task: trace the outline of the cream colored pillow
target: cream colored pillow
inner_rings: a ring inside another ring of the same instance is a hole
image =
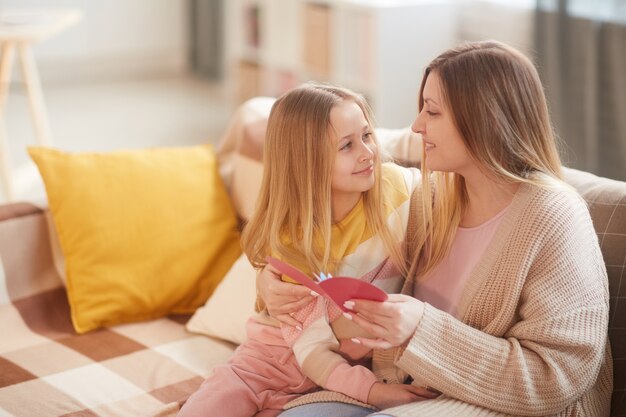
[[[245,255],[241,255],[231,268],[204,306],[199,308],[188,322],[186,326],[190,332],[199,333],[231,342],[235,344],[241,344],[246,338],[246,321],[255,313],[256,289],[256,273]]]

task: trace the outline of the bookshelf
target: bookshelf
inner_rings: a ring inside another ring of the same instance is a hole
[[[262,95],[277,96],[300,83],[310,80],[329,82],[353,89],[366,97],[372,107],[378,125],[390,128],[404,127],[411,123],[416,111],[416,97],[423,69],[433,57],[458,42],[457,21],[459,14],[459,2],[452,0],[232,0],[226,3],[226,72],[233,98],[239,102],[251,97]]]

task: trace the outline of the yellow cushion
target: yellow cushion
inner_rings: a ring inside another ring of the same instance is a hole
[[[236,217],[218,172],[216,160],[212,147],[206,145],[183,148],[170,148],[102,153],[66,153],[48,148],[30,148],[28,152],[37,165],[44,181],[53,218],[66,264],[67,290],[75,331],[82,333],[101,327],[132,321],[152,319],[172,313],[191,313],[205,302],[241,253]]]

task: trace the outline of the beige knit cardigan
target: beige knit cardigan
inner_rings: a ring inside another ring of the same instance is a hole
[[[612,362],[607,335],[609,303],[607,275],[597,239],[586,204],[580,196],[569,190],[550,190],[523,183],[518,190],[483,258],[473,271],[460,300],[456,318],[427,304],[423,316],[406,349],[397,348],[374,353],[373,370],[382,382],[403,382],[408,374],[414,379],[413,385],[433,387],[443,394],[436,399],[412,403],[385,410],[382,414],[400,417],[485,416],[517,415],[530,416],[608,416],[612,389]],[[289,406],[318,401],[351,401],[334,393],[323,391],[299,398]],[[413,295],[413,280],[407,280],[402,293]],[[418,212],[414,218],[420,218],[419,203],[413,206]],[[416,222],[410,224],[420,232]]]
[[[385,414],[399,417],[484,416],[511,415],[536,416],[609,416],[612,387],[612,360],[607,336],[609,305],[608,279],[597,238],[586,204],[573,190],[550,190],[525,184],[520,187],[484,256],[472,273],[460,300],[456,318],[427,304],[414,335],[405,350],[397,349],[375,352],[373,366],[380,378],[389,382],[399,382],[407,373],[414,378],[413,385],[433,387],[444,394],[437,399],[409,404],[385,410]],[[413,294],[413,281],[407,281],[403,289],[406,294]]]

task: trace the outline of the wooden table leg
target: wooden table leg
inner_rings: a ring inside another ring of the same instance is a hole
[[[11,200],[14,195],[8,146],[6,138],[4,115],[8,93],[10,86],[11,71],[13,63],[15,47],[14,43],[10,42],[5,42],[2,46],[2,51],[0,55],[0,179],[6,200]]]
[[[18,44],[18,50],[21,63],[22,73],[28,94],[29,98],[30,107],[34,123],[36,136],[40,145],[45,146],[50,145],[50,128],[40,82],[34,58],[32,52],[30,43],[23,42]]]

